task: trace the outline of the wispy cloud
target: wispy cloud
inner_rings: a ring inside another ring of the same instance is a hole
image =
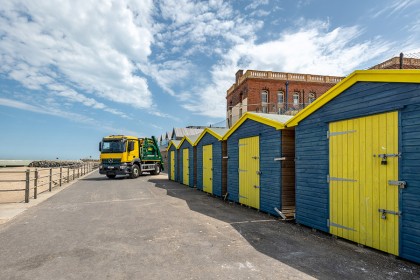
[[[10,107],[26,111],[34,112],[36,113],[50,115],[67,119],[73,121],[89,125],[97,126],[99,124],[94,119],[78,114],[70,112],[63,111],[59,109],[45,106],[36,106],[12,99],[0,98],[0,106]]]
[[[377,10],[373,15],[374,19],[380,16],[384,16],[388,17],[394,15],[394,14],[402,11],[405,10],[414,5],[419,4],[418,0],[394,0],[389,3],[380,1],[383,7],[383,8]]]
[[[248,41],[242,44],[237,44],[226,53],[220,63],[213,66],[211,74],[212,78],[210,83],[200,93],[195,100],[184,105],[185,108],[195,113],[213,117],[222,117],[226,116],[225,101],[226,91],[234,81],[234,74],[239,69],[262,69],[266,70],[305,73],[312,73],[337,76],[346,75],[356,67],[373,58],[381,56],[390,49],[390,44],[380,38],[374,38],[365,41],[357,40],[363,33],[363,29],[358,26],[336,28],[330,31],[327,22],[300,22],[301,26],[297,29],[284,32],[277,39],[259,44],[252,41]]]
[[[152,1],[144,1],[140,4],[130,1],[101,2],[80,0],[57,5],[49,1],[23,1],[5,1],[0,8],[0,50],[0,72],[17,81],[29,89],[42,90],[50,90],[53,85],[60,84],[62,89],[56,92],[58,96],[66,97],[69,101],[80,102],[86,106],[104,110],[125,116],[84,95],[89,94],[98,98],[139,108],[147,108],[152,105],[152,97],[146,78],[139,76],[138,69],[133,61],[144,64],[151,53],[151,45],[153,41],[149,19],[153,9]]]

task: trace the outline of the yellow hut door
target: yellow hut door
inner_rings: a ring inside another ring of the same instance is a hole
[[[183,184],[188,185],[189,185],[189,160],[188,155],[189,157],[189,152],[188,148],[184,149],[183,150]]]
[[[203,148],[203,191],[213,194],[213,188],[212,179],[213,175],[212,152],[212,145],[204,145]]]
[[[403,182],[398,182],[398,164],[399,160],[398,141],[398,111],[331,123],[329,127],[329,145],[330,165],[329,170],[330,212],[330,233],[353,241],[374,248],[396,255],[399,251],[399,232],[398,228],[400,215],[398,201],[399,188]]]
[[[257,209],[259,209],[260,205],[260,177],[259,140],[259,136],[244,138],[239,140],[239,202]]]
[[[170,179],[173,180],[175,180],[175,152],[173,151],[170,152],[171,170]]]

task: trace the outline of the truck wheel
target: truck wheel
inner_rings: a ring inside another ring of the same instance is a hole
[[[110,174],[105,175],[110,179],[114,179],[116,176],[117,175]]]
[[[155,170],[150,173],[153,175],[159,175],[161,171],[160,164],[156,163],[155,166]]]
[[[138,178],[140,174],[140,170],[138,166],[139,165],[133,165],[132,169],[132,173],[130,174],[130,178],[133,179],[137,178],[137,176]]]

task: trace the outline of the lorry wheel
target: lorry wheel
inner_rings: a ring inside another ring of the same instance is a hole
[[[137,165],[133,165],[132,169],[132,173],[130,174],[130,178],[133,179],[137,178],[138,176],[139,178],[140,171],[138,166]]]
[[[155,170],[150,173],[153,175],[159,175],[161,171],[160,164],[156,163],[155,166]]]
[[[113,179],[117,176],[115,175],[109,174],[106,175],[109,179]]]

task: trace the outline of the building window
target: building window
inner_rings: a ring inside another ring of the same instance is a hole
[[[293,105],[299,105],[299,93],[295,92],[293,95]]]
[[[268,113],[267,106],[262,106],[262,113]]]
[[[239,103],[239,117],[241,117],[243,112],[242,109],[242,103]]]
[[[278,104],[283,104],[284,102],[284,93],[283,91],[279,91],[277,97],[278,95]]]
[[[315,93],[309,93],[308,102],[310,104],[315,101]]]
[[[268,103],[268,91],[264,90],[261,92],[261,102],[264,103]]]

